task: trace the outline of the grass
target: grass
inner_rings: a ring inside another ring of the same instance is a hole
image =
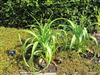
[[[59,66],[58,68],[57,75],[99,75],[100,73],[100,69],[99,66],[100,68],[100,64],[96,64],[93,62],[90,61],[92,60],[88,60],[80,57],[80,55],[77,55],[79,54],[74,51],[69,52],[65,51],[64,51],[59,53],[58,52],[57,57],[60,56],[60,57],[63,61]],[[97,74],[92,74],[95,73]],[[78,74],[75,74],[76,73]]]
[[[20,75],[17,73],[19,73],[17,69],[18,69],[17,64],[14,63],[16,63],[15,58],[13,62],[12,60],[9,60],[11,59],[7,56],[6,51],[11,49],[16,50],[16,51],[18,55],[20,51],[20,47],[17,45],[21,45],[20,44],[18,37],[18,34],[20,34],[24,37],[22,38],[26,38],[28,35],[24,32],[22,31],[24,30],[19,29],[19,30],[14,28],[10,28],[0,27],[0,75],[4,75],[5,72],[7,72],[7,75]],[[11,62],[9,61],[11,61],[15,64],[12,64],[10,65]],[[8,70],[4,70],[4,69],[8,67]]]
[[[18,30],[14,28],[8,28],[0,27],[0,50],[4,49],[5,50],[9,49],[14,48],[20,43],[19,41],[18,34],[21,34],[23,37],[24,38],[27,36],[26,33],[21,30]]]

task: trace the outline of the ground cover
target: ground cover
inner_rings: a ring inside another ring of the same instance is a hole
[[[11,28],[0,27],[0,75],[20,75],[20,70],[22,65],[18,62],[18,57],[20,54],[21,49],[20,44],[19,38],[18,34],[19,34],[24,38],[22,39],[26,39],[29,35],[27,33],[23,32],[23,29],[19,29]],[[74,75],[75,73],[79,73],[81,75],[91,75],[92,72],[97,74],[98,75],[100,74],[100,68],[99,70],[100,64],[93,61],[85,57],[85,58],[80,56],[77,52],[73,51],[69,52],[71,51],[67,52],[69,51],[64,51],[60,52],[61,51],[57,52],[55,57],[53,57],[57,59],[61,62],[59,63],[56,62],[57,74],[59,75],[63,75],[63,74],[67,75],[71,74]],[[13,55],[9,54],[9,51],[7,50],[12,50],[17,52],[15,54],[17,55]],[[58,60],[53,60],[56,61]],[[53,69],[52,67],[51,69]]]
[[[7,55],[7,51],[10,50],[15,50],[17,55],[18,54],[20,54],[17,52],[20,52],[20,46],[19,48],[20,42],[19,44],[18,34],[20,34],[24,37],[28,37],[27,36],[21,29],[10,28],[0,27],[0,75],[19,75],[18,68],[15,60],[17,59],[15,58],[16,56],[15,54],[15,57],[13,57],[9,58],[11,57]]]

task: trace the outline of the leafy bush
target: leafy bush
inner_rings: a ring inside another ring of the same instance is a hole
[[[79,21],[83,18],[81,17],[84,16],[88,19],[84,19],[84,26],[86,26],[86,27],[90,25],[94,22],[96,21],[96,16],[95,16],[97,13],[99,5],[100,2],[97,0],[93,1],[95,0],[88,0],[84,1],[76,0],[75,1],[73,0],[67,1],[69,0],[64,1],[66,0],[41,0],[43,1],[39,0],[18,0],[10,1],[12,0],[8,0],[6,1],[2,1],[0,15],[1,15],[0,17],[2,21],[1,20],[1,25],[11,26],[20,27],[26,27],[26,25],[30,24],[30,25],[34,23],[35,19],[34,21],[33,18],[27,13],[32,13],[32,14],[39,22],[42,18],[43,19],[45,23],[46,19],[48,19],[50,15],[52,15],[52,19],[58,18],[59,17],[63,17],[69,19],[78,23],[82,23]],[[93,28],[88,28],[90,32]]]

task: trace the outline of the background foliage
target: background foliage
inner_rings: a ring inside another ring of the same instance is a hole
[[[29,14],[29,13],[33,15],[37,20],[39,20],[43,19],[45,23],[45,21],[50,17],[51,14],[52,16],[51,20],[52,19],[54,19],[60,17],[66,18],[76,22],[79,24],[86,26],[86,27],[92,24],[92,23],[98,21],[96,20],[96,16],[98,13],[98,9],[100,6],[99,4],[100,2],[99,0],[69,0],[71,1],[67,0],[56,0],[58,1],[54,0],[1,0],[0,5],[0,25],[14,27],[27,27],[27,25],[29,25],[33,24],[35,20],[33,20],[33,19]],[[90,31],[92,29],[91,27]]]

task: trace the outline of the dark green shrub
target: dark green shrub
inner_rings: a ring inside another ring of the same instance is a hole
[[[84,1],[78,0],[56,0],[58,1],[54,0],[12,0],[14,1],[10,0],[6,0],[8,1],[2,1],[2,3],[0,7],[1,8],[0,15],[1,21],[0,21],[1,23],[0,24],[3,25],[17,27],[28,27],[26,26],[30,24],[30,25],[34,23],[35,20],[27,13],[31,13],[37,20],[39,20],[43,19],[45,23],[46,19],[48,19],[52,14],[52,18],[50,19],[54,19],[59,17],[63,17],[69,19],[78,23],[78,24],[82,23],[84,27],[85,26],[89,26],[94,22],[96,22],[96,18],[95,14],[96,15],[98,10],[96,10],[100,7],[99,5],[100,1],[96,0],[82,0]],[[89,28],[90,32],[93,28],[92,26],[90,30],[90,26]],[[85,18],[84,20],[82,17],[83,15]],[[84,22],[81,22],[82,21]]]

